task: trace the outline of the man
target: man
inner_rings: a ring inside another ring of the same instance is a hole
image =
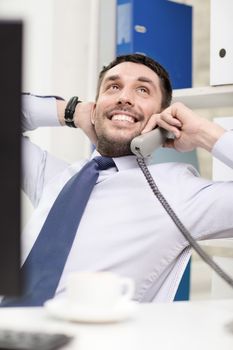
[[[130,152],[130,142],[136,136],[149,131],[158,126],[162,127],[174,134],[176,139],[167,141],[163,146],[172,147],[180,151],[188,151],[198,147],[204,148],[229,166],[233,167],[233,133],[199,116],[180,103],[169,106],[171,99],[171,86],[167,73],[160,65],[149,58],[139,54],[120,56],[101,71],[95,104],[89,103],[77,103],[72,123],[83,130],[97,147],[91,158],[98,155],[113,157],[116,167],[101,172],[85,210],[56,291],[55,297],[65,291],[67,275],[72,271],[89,270],[108,270],[134,279],[136,286],[135,299],[141,302],[166,301],[173,300],[182,275],[190,256],[190,248],[187,242],[154,196],[137,164],[136,157]],[[233,211],[231,203],[233,188],[233,182],[213,182],[199,177],[195,169],[187,164],[169,163],[148,166],[162,193],[196,240],[233,236]],[[70,165],[53,157],[32,144],[27,138],[24,142],[23,186],[36,208],[23,236],[24,250],[23,261],[29,253],[54,201],[67,181],[82,168],[84,163],[80,162]],[[66,102],[52,98],[43,98],[27,95],[24,98],[24,128],[28,130],[41,126],[65,125],[64,117]]]

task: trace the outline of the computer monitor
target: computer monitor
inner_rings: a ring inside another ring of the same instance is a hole
[[[15,296],[19,296],[21,291],[20,264],[20,177],[21,151],[20,136],[21,86],[22,48],[22,23],[19,21],[0,20],[0,131],[0,160],[1,164],[0,169],[0,295]]]

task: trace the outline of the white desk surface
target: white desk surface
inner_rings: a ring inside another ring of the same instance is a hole
[[[172,350],[211,350],[233,350],[233,299],[224,300],[193,302],[177,302],[170,304],[141,304],[133,318],[123,322],[108,324],[87,324],[75,323],[54,319],[49,316],[43,308],[4,308],[0,309],[0,328],[7,328],[25,330],[31,331],[35,330],[39,331],[58,332],[75,335],[74,341],[62,349],[83,350],[137,350],[141,349]]]

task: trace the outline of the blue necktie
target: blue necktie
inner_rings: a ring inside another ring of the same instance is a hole
[[[89,162],[76,174],[66,183],[56,199],[40,232],[21,270],[25,279],[25,292],[23,297],[19,299],[4,298],[1,306],[41,306],[47,300],[53,297],[57,287],[80,222],[90,195],[99,175],[99,170],[104,170],[115,166],[112,158],[99,156],[94,158]]]

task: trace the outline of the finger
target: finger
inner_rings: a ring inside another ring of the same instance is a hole
[[[168,112],[170,111],[165,111],[160,114],[161,121],[162,120],[166,121],[165,122],[178,128],[182,128],[182,124],[180,120],[179,120],[170,113]]]
[[[157,125],[162,128],[172,133],[177,138],[179,138],[181,136],[181,132],[180,128],[177,127],[170,124],[169,124],[163,120],[161,119],[157,121]]]
[[[146,125],[142,131],[141,134],[147,133],[148,132],[154,129],[157,125],[157,119],[159,115],[152,115],[148,121]]]

